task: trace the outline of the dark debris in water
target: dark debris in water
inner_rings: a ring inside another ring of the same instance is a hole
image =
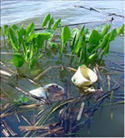
[[[99,72],[100,74],[99,81],[95,86],[96,91],[94,93],[88,94],[83,94],[79,96],[74,98],[72,94],[71,89],[72,85],[70,83],[66,83],[70,80],[70,75],[69,77],[67,81],[66,80],[65,90],[61,87],[57,85],[54,84],[46,86],[47,91],[51,94],[47,96],[51,102],[51,103],[47,105],[47,104],[38,103],[36,104],[27,102],[25,105],[15,105],[11,103],[2,110],[0,116],[2,120],[6,120],[6,118],[12,115],[16,112],[16,116],[20,121],[22,117],[23,114],[23,120],[27,123],[28,121],[29,126],[19,126],[19,129],[23,131],[24,134],[25,132],[25,136],[37,136],[44,137],[48,136],[59,137],[75,136],[79,136],[79,132],[83,127],[87,125],[91,125],[90,121],[96,111],[100,109],[100,107],[106,106],[104,104],[105,98],[107,102],[108,100],[108,105],[115,104],[120,104],[124,101],[123,96],[125,95],[121,93],[117,93],[117,92],[121,86],[116,80],[112,79],[112,74],[110,80],[106,80],[103,85],[108,89],[109,88],[111,89],[109,90],[103,89],[104,87],[100,85],[103,84],[99,82],[103,79],[104,76]],[[10,121],[6,123],[10,128],[10,133],[9,131],[5,129],[5,125],[2,125],[5,123],[1,123],[2,127],[2,134],[5,136],[15,136],[13,135],[17,133],[12,130]],[[34,115],[35,121],[33,121],[33,119],[32,115],[28,117],[27,113],[31,110],[35,111]],[[84,101],[85,106],[83,108],[82,113],[80,113],[81,111],[81,105]],[[107,69],[109,68],[101,68],[101,71],[105,70],[110,73],[111,72]],[[6,101],[6,99],[3,94],[2,96],[1,94],[1,99]],[[81,114],[80,118],[79,122],[77,119],[79,114]],[[64,97],[66,93],[67,97],[65,99]],[[112,91],[114,92],[112,96]],[[19,133],[18,136],[20,135]]]

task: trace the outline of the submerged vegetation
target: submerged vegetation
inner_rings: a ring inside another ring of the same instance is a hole
[[[111,25],[107,24],[104,25],[101,31],[97,29],[93,29],[90,33],[89,30],[83,26],[81,30],[74,28],[73,27],[72,32],[68,26],[61,27],[61,19],[59,19],[55,22],[54,23],[54,18],[49,14],[47,14],[42,23],[43,30],[39,31],[40,32],[35,32],[35,27],[34,23],[31,23],[25,30],[23,26],[19,27],[17,25],[7,26],[9,25],[4,25],[2,29],[2,33],[4,40],[4,44],[11,47],[13,51],[13,63],[16,67],[20,67],[25,63],[23,62],[27,62],[29,66],[29,68],[33,68],[40,57],[41,59],[43,54],[43,53],[48,51],[46,50],[51,50],[55,52],[59,52],[62,56],[65,50],[70,50],[71,55],[75,56],[75,58],[79,65],[83,64],[87,65],[90,64],[99,59],[101,59],[109,53],[109,48],[110,42],[114,40],[118,35],[124,34],[124,25],[120,28],[114,28],[114,29],[110,31],[110,29]],[[59,35],[56,36],[57,30],[58,29]],[[55,42],[56,38],[59,42]]]

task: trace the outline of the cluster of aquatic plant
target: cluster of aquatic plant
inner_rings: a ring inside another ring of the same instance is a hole
[[[96,61],[99,59],[101,59],[109,53],[109,48],[111,40],[112,41],[119,35],[124,34],[124,26],[123,24],[121,28],[119,27],[114,29],[110,31],[110,29],[111,25],[107,24],[104,25],[101,31],[97,29],[94,29],[90,32],[84,25],[80,30],[76,28],[72,29],[72,30],[67,26],[62,27],[61,23],[61,19],[59,19],[55,22],[54,23],[54,18],[49,14],[47,14],[42,23],[42,30],[38,32],[35,31],[35,27],[34,23],[31,23],[26,29],[22,26],[18,27],[17,25],[7,26],[9,25],[4,25],[2,29],[2,35],[4,40],[4,44],[8,46],[11,46],[13,51],[13,63],[16,67],[20,67],[25,63],[23,62],[27,62],[30,68],[33,68],[39,58],[42,58],[43,53],[50,49],[60,53],[61,57],[64,53],[64,50],[70,50],[72,56],[75,56],[76,61],[80,64],[85,64],[87,65]],[[56,34],[57,32],[61,33],[57,36]],[[57,39],[59,42],[54,41]],[[59,30],[56,29],[59,28]]]

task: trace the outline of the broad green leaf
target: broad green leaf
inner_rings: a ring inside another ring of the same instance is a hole
[[[79,39],[76,50],[76,52],[75,50],[76,54],[78,54],[81,48],[82,40],[83,39]]]
[[[124,23],[121,28],[119,27],[117,28],[117,32],[119,35],[124,34]]]
[[[104,50],[104,55],[106,56],[109,52],[109,42],[108,42]]]
[[[81,48],[83,52],[83,57],[85,63],[87,60],[88,55],[87,46],[86,42],[85,41],[83,45],[82,43],[82,48]]]
[[[19,46],[15,32],[10,28],[9,29],[9,35],[10,41],[12,45],[13,48],[18,51],[19,50]]]
[[[109,40],[112,41],[114,40],[117,35],[117,33],[116,28],[114,29],[110,32],[110,36]]]
[[[30,36],[34,31],[34,23],[31,23],[27,28],[26,33],[27,39],[29,35]]]
[[[62,30],[61,35],[63,45],[64,44],[65,44],[69,41],[71,36],[70,29],[68,26],[65,26]]]
[[[77,49],[77,47],[81,37],[85,34],[84,33],[85,26],[83,26],[79,33],[78,32],[78,36],[77,34],[76,37],[72,51],[73,54]]]
[[[13,26],[12,24],[12,28],[15,32],[16,31],[18,30],[18,26],[14,24]]]
[[[100,35],[98,31],[94,30],[93,30],[89,38],[89,43],[92,45],[98,45],[100,39]]]
[[[22,45],[23,49],[23,51],[24,55],[25,55],[27,51],[26,52],[26,47],[25,38],[23,37],[24,35],[24,31],[23,33],[22,29],[18,31],[17,30],[18,40],[20,45]]]
[[[111,26],[112,25],[105,24],[102,29],[101,34],[101,36],[103,36],[107,34]]]
[[[51,17],[50,13],[49,15],[48,13],[43,20],[42,25],[42,27],[45,27],[50,19]]]
[[[98,48],[101,48],[103,50],[106,46],[109,41],[110,34],[108,34],[110,33],[106,34],[100,44],[99,44]]]
[[[41,48],[42,48],[43,45],[45,40],[43,36],[42,35],[38,35],[34,38],[35,42],[35,46],[38,48],[36,49]]]
[[[56,30],[60,23],[61,23],[61,19],[58,19],[56,23],[54,24],[53,29],[54,30]]]
[[[57,43],[51,42],[49,44],[53,50],[53,48],[57,48]]]
[[[74,50],[73,52],[75,44],[77,35],[75,35],[71,43],[71,52],[74,53]]]
[[[32,59],[34,55],[33,43],[31,46],[30,53],[30,57],[28,58]]]
[[[41,35],[43,38],[43,39],[47,40],[53,37],[54,33],[54,30],[50,29],[46,29],[40,32],[41,33],[36,33],[34,37],[37,37],[37,35]]]
[[[3,28],[3,35],[8,35],[8,30],[9,26],[8,25],[4,25]]]
[[[50,27],[54,24],[54,20],[52,16],[49,22],[48,27],[48,28],[52,28]]]
[[[46,32],[44,33],[48,32],[46,33],[51,33],[53,35],[54,34],[54,30],[52,29],[45,29],[40,32],[42,33]]]
[[[92,62],[95,58],[97,55],[97,53],[93,53],[95,54],[90,55],[87,60],[86,64],[88,64]]]
[[[33,58],[35,59],[30,60],[30,63],[29,66],[31,70],[35,65],[37,61],[37,58]]]
[[[22,26],[19,30],[21,36],[25,36],[26,35],[26,31]]]
[[[71,33],[71,37],[74,38],[77,34],[78,36],[79,30],[80,29],[75,28],[74,28]]]
[[[35,35],[33,31],[27,39],[27,43],[28,42],[32,41]]]
[[[123,34],[124,34],[124,24],[123,24],[120,30],[120,33]]]
[[[13,57],[13,63],[16,67],[20,67],[24,64],[24,60],[23,56],[19,53],[15,53]]]
[[[117,33],[120,35],[121,30],[119,26],[117,29]]]
[[[81,49],[80,54],[79,63],[81,63],[84,58],[83,59],[84,54],[83,56],[83,51]]]

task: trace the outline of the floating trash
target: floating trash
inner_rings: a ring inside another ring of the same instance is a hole
[[[76,72],[72,78],[71,79],[74,85],[75,85],[82,88],[90,86],[92,84],[97,81],[97,76],[95,72],[88,68],[84,65],[83,66],[79,66],[78,70]]]
[[[64,88],[55,83],[50,83],[52,84],[48,84],[43,87],[40,87],[30,91],[28,92],[31,93],[33,95],[34,95],[40,98],[49,99],[51,101],[56,101],[63,100],[64,92]]]
[[[37,88],[33,90],[29,91],[29,93],[38,97],[41,98],[47,99],[47,94],[43,88],[42,87],[38,87],[40,88]]]

